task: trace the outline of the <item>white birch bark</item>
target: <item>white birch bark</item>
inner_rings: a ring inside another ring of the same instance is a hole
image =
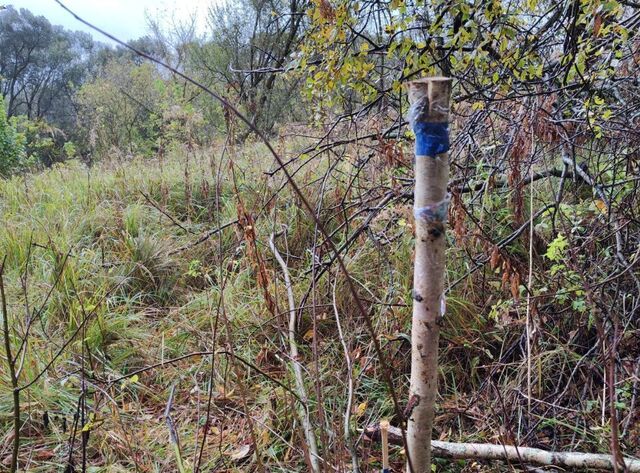
[[[413,302],[411,376],[408,409],[407,449],[408,455],[407,470],[416,473],[431,473],[431,441],[437,385],[439,326],[443,313],[443,300],[446,238],[445,233],[448,177],[449,171],[448,152],[432,156],[415,156],[415,171],[414,211],[416,215],[416,231]],[[448,122],[451,80],[447,78],[430,78],[408,83],[412,122],[437,123]]]

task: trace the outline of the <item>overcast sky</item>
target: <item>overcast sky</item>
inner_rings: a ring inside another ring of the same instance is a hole
[[[201,28],[205,26],[203,20],[211,0],[63,0],[64,4],[83,18],[101,28],[126,41],[145,35],[147,28],[146,13],[153,17],[164,16],[166,22],[187,20],[196,13]],[[98,41],[109,42],[106,38],[90,30],[65,11],[53,0],[0,0],[0,4],[12,5],[16,9],[25,8],[38,15],[45,16],[51,23],[63,25],[66,29],[89,31]]]

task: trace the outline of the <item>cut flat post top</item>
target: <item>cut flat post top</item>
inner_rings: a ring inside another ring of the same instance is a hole
[[[410,107],[409,119],[416,137],[414,208],[416,235],[413,292],[411,379],[407,413],[408,417],[407,448],[408,457],[407,470],[416,473],[431,473],[431,441],[437,385],[437,367],[439,326],[445,310],[444,295],[445,253],[446,242],[445,231],[449,200],[447,189],[449,169],[448,157],[449,141],[448,125],[451,88],[451,79],[442,77],[417,80],[408,83]]]

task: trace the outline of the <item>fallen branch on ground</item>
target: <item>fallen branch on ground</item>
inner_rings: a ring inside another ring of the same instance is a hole
[[[542,466],[551,466],[571,468],[609,470],[614,471],[613,456],[606,454],[595,454],[575,452],[567,452],[547,451],[535,448],[475,443],[458,443],[432,440],[432,452],[434,457],[458,459],[493,460],[498,460]],[[626,473],[640,473],[640,459],[624,457]],[[402,446],[402,435],[400,429],[396,427],[389,427],[389,443]],[[366,427],[365,432],[370,438],[380,439],[380,430],[378,425]]]

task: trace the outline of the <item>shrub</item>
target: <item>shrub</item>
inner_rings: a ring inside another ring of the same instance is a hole
[[[22,170],[26,165],[26,156],[24,144],[24,136],[17,132],[13,124],[7,118],[4,107],[0,107],[0,176],[7,177]]]
[[[62,162],[69,158],[73,157],[75,150],[63,131],[51,125],[43,119],[29,120],[26,115],[23,115],[12,118],[13,124],[18,133],[23,137],[25,155],[29,163],[40,166],[49,167],[56,163]],[[70,156],[69,151],[74,151]],[[71,146],[70,150],[67,149]]]

